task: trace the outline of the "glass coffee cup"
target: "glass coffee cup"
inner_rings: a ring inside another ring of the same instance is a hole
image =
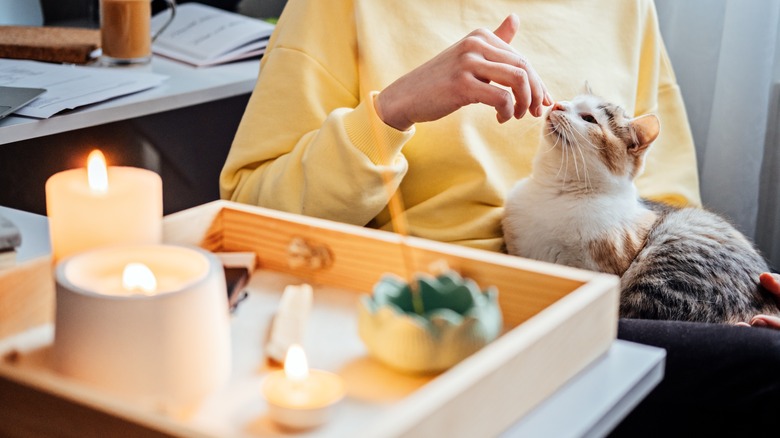
[[[152,56],[152,41],[171,23],[175,16],[176,6],[175,0],[165,0],[171,15],[164,25],[152,36],[151,29],[151,6],[152,0],[100,0],[100,20],[101,46],[102,50],[101,63],[107,66],[148,64]]]

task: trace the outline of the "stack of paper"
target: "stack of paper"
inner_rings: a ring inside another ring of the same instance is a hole
[[[16,248],[21,245],[21,234],[19,229],[8,219],[1,215],[0,216],[0,269],[10,267],[14,265],[16,261]]]
[[[158,36],[153,45],[154,53],[197,66],[209,66],[260,55],[264,53],[268,40],[274,29],[274,25],[265,21],[198,3],[186,3],[177,7],[175,18],[167,28]],[[169,16],[170,11],[162,11],[152,18],[152,28],[153,34],[164,25]]]
[[[47,89],[45,93],[17,111],[15,114],[39,118],[48,118],[57,113],[66,109],[71,109],[148,89],[161,84],[168,76],[158,74],[135,71],[126,71],[106,68],[56,64],[24,60],[0,59],[0,85]]]

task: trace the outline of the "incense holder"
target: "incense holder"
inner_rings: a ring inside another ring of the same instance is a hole
[[[358,325],[359,334],[371,356],[394,369],[407,373],[420,374],[439,373],[451,367],[478,350],[498,336],[502,329],[502,318],[498,302],[498,290],[493,286],[483,292],[473,280],[463,278],[455,271],[447,271],[438,276],[418,275],[415,279],[423,311],[422,315],[415,312],[414,296],[408,283],[396,276],[386,275],[374,286],[372,295],[365,295],[360,299]]]

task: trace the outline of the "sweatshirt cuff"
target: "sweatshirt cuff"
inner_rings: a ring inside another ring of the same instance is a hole
[[[415,126],[406,131],[400,131],[384,123],[375,111],[373,101],[378,92],[374,91],[369,94],[367,99],[363,99],[355,109],[344,115],[344,125],[347,135],[354,146],[360,150],[376,165],[388,165],[394,162],[404,145],[414,134]]]

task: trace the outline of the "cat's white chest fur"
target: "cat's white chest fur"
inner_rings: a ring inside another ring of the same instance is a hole
[[[616,193],[600,194],[565,193],[558,187],[540,184],[530,177],[518,182],[509,193],[503,226],[505,240],[508,252],[514,255],[592,270],[599,268],[590,251],[591,242],[602,240],[636,219],[642,212],[636,201],[636,191],[633,186],[623,188]],[[583,201],[582,197],[588,197],[587,201]]]

